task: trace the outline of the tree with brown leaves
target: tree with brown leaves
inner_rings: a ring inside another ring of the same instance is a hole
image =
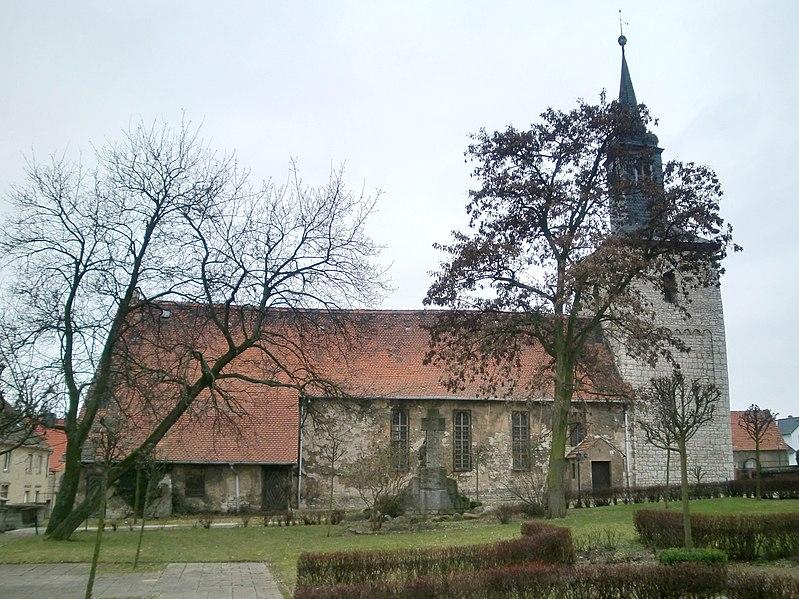
[[[778,414],[766,409],[762,409],[756,404],[751,404],[743,414],[739,418],[739,424],[746,432],[749,437],[754,441],[755,447],[756,475],[756,497],[759,501],[762,497],[762,489],[761,480],[762,472],[760,456],[761,446],[769,429],[775,425]]]
[[[615,368],[604,344],[609,341],[652,366],[675,350],[688,349],[669,329],[659,324],[648,289],[661,287],[664,273],[675,272],[675,309],[688,318],[691,290],[718,284],[721,263],[731,243],[731,230],[719,216],[720,183],[711,169],[691,163],[671,162],[661,165],[655,137],[646,130],[651,120],[644,106],[628,106],[617,103],[581,104],[567,112],[548,109],[530,130],[480,131],[467,149],[478,185],[466,206],[470,219],[468,232],[455,232],[453,243],[436,246],[447,255],[427,295],[425,304],[450,308],[431,329],[432,347],[427,360],[444,365],[450,373],[448,384],[453,390],[478,380],[485,395],[512,395],[554,399],[551,423],[552,438],[548,469],[548,513],[551,518],[565,516],[565,452],[569,410],[576,392],[618,397],[627,394],[624,388],[608,388]],[[524,355],[534,347],[542,348],[548,359],[531,373]]]

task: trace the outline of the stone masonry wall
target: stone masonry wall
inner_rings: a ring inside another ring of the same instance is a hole
[[[478,498],[477,480],[478,472],[474,467],[468,472],[453,472],[452,424],[453,410],[467,410],[471,412],[472,432],[472,448],[481,445],[486,448],[487,461],[479,467],[479,499],[485,504],[514,499],[507,489],[522,477],[531,477],[544,483],[549,447],[546,426],[550,417],[550,402],[512,402],[492,400],[377,399],[363,402],[325,399],[316,401],[315,409],[334,417],[346,434],[345,454],[340,462],[342,470],[346,469],[346,462],[356,459],[360,448],[368,447],[371,441],[389,444],[391,408],[405,408],[409,414],[410,471],[416,472],[419,450],[425,438],[421,423],[429,407],[435,406],[445,421],[442,449],[446,473],[457,481],[460,492],[472,499]],[[304,503],[310,507],[327,505],[330,488],[322,451],[325,440],[309,418],[303,436]],[[619,403],[574,401],[572,420],[582,422],[587,434],[602,436],[624,452],[625,444],[623,408]],[[536,439],[543,432],[544,441],[538,453],[538,460],[529,472],[514,471],[512,458],[511,413],[517,410],[528,410],[530,417],[531,438]],[[334,504],[341,508],[363,508],[364,504],[354,489],[346,486],[338,476],[334,484]],[[619,481],[626,475],[614,469],[613,478]],[[590,470],[590,460],[584,465]]]
[[[703,482],[720,481],[734,478],[730,422],[730,407],[723,308],[719,286],[694,290],[689,307],[690,317],[686,321],[675,307],[665,301],[660,289],[648,288],[646,293],[657,310],[660,323],[676,333],[692,350],[686,354],[676,352],[676,358],[687,379],[700,377],[713,382],[721,392],[721,399],[716,407],[714,419],[700,430],[688,445],[688,461],[689,473],[696,466],[700,466],[705,474]],[[664,483],[666,478],[666,452],[647,443],[632,413],[631,484],[641,486]],[[619,369],[624,379],[636,388],[646,385],[652,377],[670,374],[671,370],[668,364],[663,363],[654,369],[630,357],[618,345],[613,348]],[[676,454],[671,454],[670,481],[679,482],[679,460]]]

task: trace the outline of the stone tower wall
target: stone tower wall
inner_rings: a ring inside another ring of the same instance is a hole
[[[687,379],[700,378],[713,381],[721,392],[721,399],[716,408],[713,420],[702,428],[689,443],[688,450],[689,479],[694,482],[691,470],[700,465],[704,473],[703,482],[728,480],[734,477],[730,420],[730,408],[724,321],[720,287],[712,287],[694,290],[689,307],[690,317],[686,320],[673,305],[666,302],[660,290],[649,287],[646,292],[656,309],[660,323],[676,333],[692,350],[687,354],[677,352],[675,356]],[[631,484],[641,486],[666,483],[666,452],[646,442],[633,409],[631,427]],[[670,366],[664,363],[653,369],[648,365],[630,357],[618,345],[614,350],[620,372],[625,379],[636,388],[647,384],[652,377],[671,374]],[[671,459],[670,483],[679,483],[679,458],[674,452]]]

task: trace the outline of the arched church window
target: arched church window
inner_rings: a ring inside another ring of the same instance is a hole
[[[668,303],[676,303],[677,297],[677,287],[676,276],[673,271],[668,271],[662,275],[662,289],[664,300]]]
[[[569,424],[569,446],[577,446],[585,437],[585,428],[582,423],[577,422]]]

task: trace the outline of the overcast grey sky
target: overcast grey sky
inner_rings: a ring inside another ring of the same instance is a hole
[[[134,119],[178,121],[182,114],[203,125],[203,133],[215,147],[233,150],[258,178],[284,178],[290,157],[298,157],[306,180],[321,182],[331,166],[346,162],[349,182],[385,193],[370,227],[373,237],[383,245],[396,291],[383,302],[386,308],[419,308],[438,258],[430,246],[464,223],[463,208],[469,183],[463,156],[469,131],[529,125],[546,106],[568,108],[579,97],[594,100],[604,87],[615,97],[619,81],[618,7],[625,11],[628,59],[637,95],[660,119],[658,133],[665,156],[708,163],[719,172],[727,194],[723,210],[746,252],[729,258],[723,286],[733,409],[757,402],[785,414],[799,414],[799,402],[792,382],[799,365],[795,352],[799,219],[795,189],[799,58],[795,38],[799,23],[799,1],[646,2],[622,0],[611,2],[397,2],[334,2],[106,1],[39,2],[4,0],[0,11],[0,195],[22,176],[24,154],[88,150],[90,142],[113,138]]]

